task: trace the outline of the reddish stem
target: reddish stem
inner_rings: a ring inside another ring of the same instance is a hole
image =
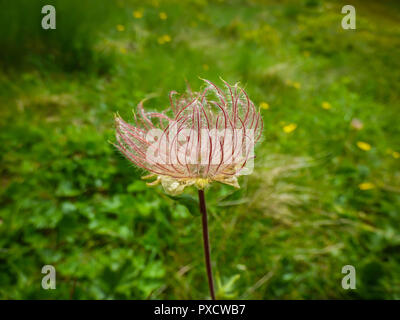
[[[209,287],[211,298],[213,300],[215,300],[214,286],[213,281],[211,261],[210,255],[210,251],[209,238],[208,229],[207,212],[205,198],[204,194],[204,190],[200,190],[198,191],[200,206],[200,210],[202,214],[202,220],[203,238],[204,250],[206,267]]]

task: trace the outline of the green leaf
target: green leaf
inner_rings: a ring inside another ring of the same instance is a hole
[[[227,279],[223,282],[218,273],[216,277],[217,291],[217,297],[220,299],[233,299],[237,297],[238,293],[235,289],[237,281],[240,279],[240,274],[236,274]]]
[[[191,195],[185,194],[178,196],[176,196],[166,195],[170,198],[176,201],[180,204],[186,207],[190,213],[194,216],[200,216],[201,214],[199,207],[199,200],[195,197]]]

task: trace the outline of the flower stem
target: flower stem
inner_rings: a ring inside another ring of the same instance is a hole
[[[204,251],[206,267],[209,287],[211,298],[213,300],[215,300],[215,297],[213,279],[211,262],[210,253],[210,247],[209,242],[208,227],[207,214],[206,203],[204,194],[204,190],[198,190],[198,191],[200,206],[200,210],[202,214],[202,221],[203,237]]]

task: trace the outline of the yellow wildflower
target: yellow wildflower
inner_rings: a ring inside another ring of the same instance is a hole
[[[261,102],[260,105],[261,109],[267,110],[267,108],[268,110],[270,106],[269,105],[267,102]]]
[[[164,35],[160,37],[157,40],[159,44],[163,44],[171,41],[171,37],[168,35]]]
[[[122,32],[126,29],[125,28],[123,25],[119,24],[116,26],[116,29],[120,32]]]
[[[290,124],[289,124],[283,127],[283,131],[286,133],[290,133],[294,131],[297,127],[297,124],[292,123]]]
[[[126,54],[127,53],[127,49],[125,47],[121,47],[120,50],[120,51],[122,54]]]
[[[300,89],[301,87],[301,83],[297,82],[295,82],[293,81],[288,79],[288,80],[285,81],[286,85],[289,86],[293,87],[297,89]]]
[[[395,150],[392,154],[393,158],[397,159],[400,158],[400,153],[396,151]]]
[[[371,145],[367,143],[362,141],[358,141],[357,144],[358,148],[359,148],[364,151],[369,151],[371,149]]]
[[[203,64],[203,66],[202,66],[205,71],[209,70],[209,66],[207,64]]]
[[[324,101],[324,103],[323,101],[321,107],[326,110],[332,109],[331,108],[331,104],[328,102]]]
[[[166,20],[167,18],[167,14],[165,12],[161,12],[160,11],[159,16],[161,20]]]
[[[294,82],[293,85],[294,88],[299,89],[301,88],[301,84],[298,82]]]
[[[143,11],[139,10],[136,10],[135,12],[134,10],[132,14],[135,19],[139,19],[143,17]]]
[[[369,182],[364,182],[358,185],[358,186],[360,190],[367,190],[374,189],[375,187],[375,185],[373,183]]]

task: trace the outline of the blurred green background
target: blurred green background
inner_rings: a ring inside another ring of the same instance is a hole
[[[184,91],[188,82],[194,90],[202,87],[201,76],[220,84],[219,75],[232,84],[239,81],[262,111],[265,125],[263,140],[258,147],[255,174],[240,179],[241,190],[215,184],[207,192],[213,265],[219,298],[260,299],[400,299],[400,14],[400,3],[396,1],[332,1],[310,0],[288,1],[245,1],[225,0],[157,1],[0,0],[0,299],[200,299],[209,297],[203,258],[200,218],[166,196],[160,187],[148,188],[140,178],[141,174],[107,142],[114,141],[113,113],[117,111],[126,119],[132,119],[131,111],[142,98],[154,96],[145,106],[158,111],[167,107],[169,90]],[[56,30],[41,30],[41,7],[50,3],[56,7]],[[344,4],[354,4],[357,14],[357,30],[343,30],[341,9]],[[54,265],[57,272],[57,290],[43,290],[41,269],[44,264]],[[342,267],[349,264],[356,267],[357,290],[345,290],[341,287]]]

